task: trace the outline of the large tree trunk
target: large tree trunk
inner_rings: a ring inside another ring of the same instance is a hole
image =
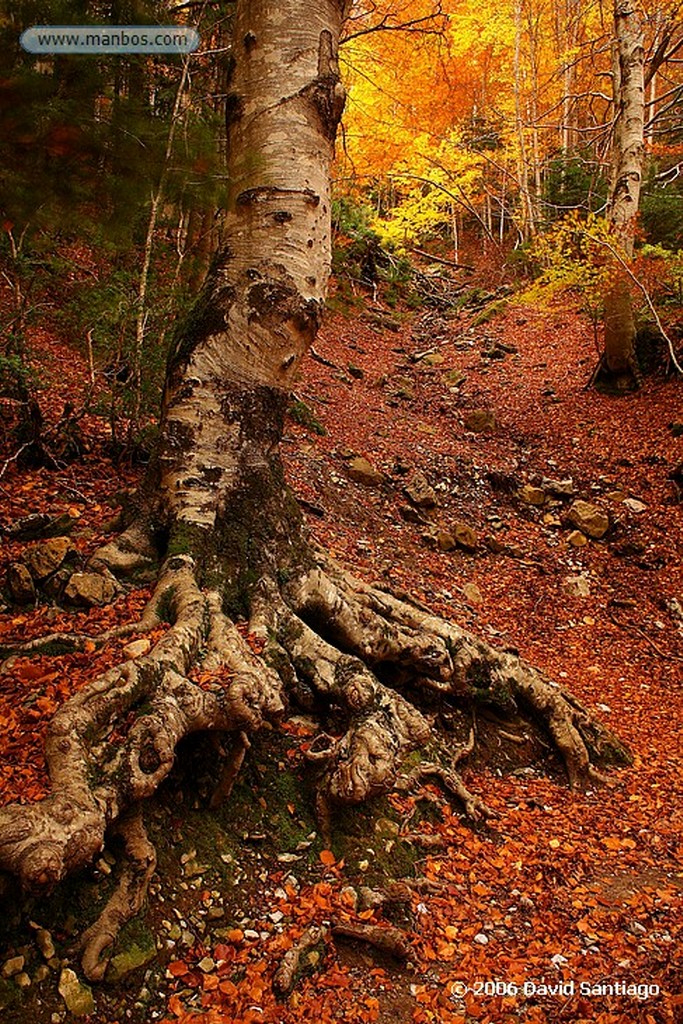
[[[626,260],[632,257],[640,197],[644,142],[644,59],[643,32],[638,12],[628,0],[616,0],[614,12],[615,35],[613,64],[615,116],[611,188],[608,206],[608,220]],[[640,378],[635,352],[635,324],[628,278],[619,266],[616,275],[605,296],[604,329],[604,350],[600,378],[623,390],[637,386]]]
[[[158,585],[143,618],[143,627],[171,620],[166,634],[146,656],[105,673],[68,702],[53,719],[46,749],[53,793],[30,807],[13,805],[0,812],[0,866],[32,889],[50,886],[94,857],[112,826],[122,831],[135,869],[125,873],[112,903],[85,936],[84,964],[90,977],[102,977],[117,924],[137,908],[154,861],[134,806],[153,793],[172,766],[178,741],[193,731],[216,730],[233,734],[237,747],[221,792],[227,792],[248,743],[247,734],[278,718],[289,701],[320,713],[322,729],[308,755],[321,772],[319,809],[323,827],[330,803],[359,800],[392,786],[407,752],[426,744],[432,727],[417,705],[422,697],[467,705],[483,697],[504,715],[523,713],[539,722],[564,759],[571,784],[580,785],[596,775],[592,763],[607,743],[614,752],[620,745],[566,692],[511,653],[498,651],[420,607],[358,581],[339,568],[307,538],[296,503],[286,488],[278,450],[289,388],[321,318],[330,260],[329,164],[343,99],[335,54],[345,5],[339,0],[244,1],[238,5],[230,99],[230,170],[233,192],[226,228],[226,242],[188,319],[179,330],[170,360],[163,403],[161,449],[147,480],[139,516],[122,537],[98,553],[97,565],[121,572],[161,558]],[[446,768],[437,769],[473,815],[487,810]],[[346,732],[334,738],[325,732],[326,707],[346,717]]]

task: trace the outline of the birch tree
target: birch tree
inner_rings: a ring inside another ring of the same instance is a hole
[[[607,217],[617,242],[627,260],[632,257],[640,200],[644,152],[644,108],[645,96],[643,32],[639,12],[630,0],[616,0],[614,11],[613,83],[615,112],[615,121],[612,162],[612,176]],[[640,380],[634,346],[636,330],[628,279],[619,273],[605,295],[604,328],[604,351],[600,376],[626,388],[634,386]]]
[[[146,480],[135,519],[117,540],[99,551],[92,564],[120,576],[151,564],[159,567],[156,588],[142,619],[142,629],[170,620],[168,629],[148,654],[104,673],[64,705],[51,722],[46,751],[53,791],[44,801],[30,806],[11,805],[0,812],[0,866],[33,891],[48,888],[97,856],[111,827],[122,832],[131,863],[109,905],[85,936],[84,966],[89,978],[101,977],[117,927],[139,906],[155,859],[136,808],[153,793],[171,769],[179,740],[193,732],[220,731],[233,737],[228,778],[242,761],[250,733],[278,720],[289,703],[320,713],[321,726],[308,755],[318,773],[318,809],[323,833],[338,803],[359,802],[392,787],[407,753],[425,746],[432,732],[424,702],[442,701],[467,708],[486,690],[503,714],[536,719],[563,759],[573,787],[592,781],[606,744],[616,751],[620,745],[571,695],[509,650],[500,651],[418,605],[360,581],[336,564],[306,533],[298,507],[285,482],[279,447],[290,389],[321,320],[330,263],[329,167],[344,97],[337,64],[338,39],[347,7],[345,0],[243,0],[237,5],[229,99],[229,170],[232,186],[223,246],[191,313],[178,330],[169,361],[162,409],[160,450]],[[453,767],[440,773],[474,818],[488,814],[485,803],[465,788]],[[342,736],[327,733],[325,708],[332,706],[346,717]],[[191,671],[201,662],[203,686],[193,681]],[[246,619],[252,645],[236,626]]]

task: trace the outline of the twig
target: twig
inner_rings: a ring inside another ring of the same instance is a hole
[[[683,367],[678,362],[672,341],[664,327],[647,289],[640,279],[636,276],[619,252],[614,248],[610,242],[587,232],[587,237],[608,249],[642,293],[662,336],[667,343],[671,361],[678,372],[683,374]]]
[[[23,451],[28,448],[31,442],[26,442],[19,448],[17,452],[6,460],[0,470],[0,479],[3,477],[8,468],[10,464],[18,459]]]
[[[611,621],[620,628],[636,633],[643,637],[658,655],[666,660],[683,661],[683,657],[677,655],[664,652],[651,638],[642,628],[633,623],[625,623],[618,620],[612,609],[610,609],[609,613]]]
[[[459,269],[474,271],[474,266],[467,264],[463,264],[446,258],[440,257],[414,246],[411,249],[416,254],[424,257],[434,262]]]

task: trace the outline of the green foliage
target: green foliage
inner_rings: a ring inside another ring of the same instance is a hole
[[[607,194],[607,183],[600,167],[594,160],[573,154],[570,158],[558,157],[551,161],[545,171],[543,185],[543,196],[546,217],[553,222],[563,217],[571,210],[590,213],[604,207]]]
[[[668,250],[677,250],[683,248],[683,185],[677,175],[668,181],[659,162],[653,161],[648,165],[641,196],[640,207],[640,220],[645,236],[649,243],[662,245]]]
[[[639,255],[649,263],[653,263],[658,285],[658,290],[668,296],[670,301],[679,306],[683,305],[683,248],[673,251],[660,244],[654,245],[645,244],[639,250]]]
[[[584,308],[595,325],[602,317],[604,292],[615,270],[615,260],[610,255],[608,245],[619,252],[619,244],[613,236],[606,220],[592,213],[584,217],[577,211],[573,211],[542,236],[535,239],[529,252],[540,269],[540,274],[530,287],[520,296],[521,301],[537,304],[547,303],[554,295],[567,290],[575,291],[582,297]]]
[[[397,250],[391,242],[384,244],[380,236],[372,226],[374,215],[372,210],[349,196],[342,196],[333,201],[333,224],[335,231],[332,261],[332,271],[337,279],[337,297],[352,305],[356,303],[352,285],[357,284],[379,290],[383,299],[392,307],[402,300],[410,304],[416,296],[411,286],[412,266],[406,256]]]
[[[295,400],[290,405],[288,411],[290,418],[310,432],[323,436],[327,435],[327,430],[318,419],[312,409],[304,402],[300,400]]]

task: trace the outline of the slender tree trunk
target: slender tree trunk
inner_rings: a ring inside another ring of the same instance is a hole
[[[616,116],[612,160],[612,180],[607,217],[627,260],[632,256],[639,206],[642,176],[644,108],[644,58],[643,33],[639,14],[629,0],[616,0],[614,11],[615,30],[613,71]],[[639,375],[634,347],[635,325],[628,279],[618,272],[605,297],[603,375],[622,389],[638,385]]]

